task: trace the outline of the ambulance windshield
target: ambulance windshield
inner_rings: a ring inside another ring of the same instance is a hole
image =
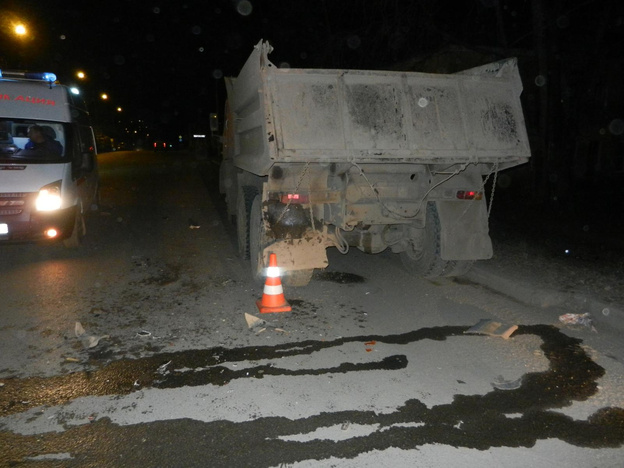
[[[66,153],[67,139],[66,124],[48,121],[0,118],[0,160],[17,160],[32,163],[40,162],[44,163],[64,161]]]

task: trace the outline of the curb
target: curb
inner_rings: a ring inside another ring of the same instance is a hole
[[[613,304],[591,297],[576,293],[568,293],[550,289],[535,287],[524,281],[507,277],[503,274],[490,272],[485,268],[476,265],[463,277],[470,281],[480,284],[499,293],[512,298],[526,305],[542,308],[554,307],[567,308],[591,314],[591,318],[598,329],[608,327],[624,332],[624,309],[620,305]]]

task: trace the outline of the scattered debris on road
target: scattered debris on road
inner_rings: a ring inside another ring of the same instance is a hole
[[[107,339],[111,337],[108,335],[103,335],[98,337],[94,336],[89,336],[85,344],[85,347],[89,348],[93,348],[97,346],[102,339]]]
[[[167,369],[170,363],[171,365],[172,360],[169,361],[163,364],[157,368],[157,373],[162,374],[160,375],[165,375],[169,374],[169,371]]]
[[[567,325],[579,325],[587,327],[592,329],[592,331],[597,332],[596,328],[594,327],[592,319],[590,313],[577,314],[567,313],[569,314],[564,314],[559,317],[559,321]]]
[[[83,327],[80,322],[76,322],[75,325],[75,335],[78,339],[79,338],[86,333],[84,328]]]
[[[376,345],[376,341],[372,340],[374,341],[369,341],[365,343],[366,349],[365,347],[366,352],[372,352],[373,350],[373,346]]]
[[[247,323],[248,328],[251,329],[258,328],[263,326],[266,325],[266,321],[250,314],[246,313],[245,314],[245,319]]]
[[[245,313],[245,318],[247,325],[250,330],[256,330],[255,334],[257,335],[264,332],[269,328],[271,328],[276,332],[284,333],[285,334],[290,334],[285,329],[279,328],[274,325],[268,323],[264,320],[250,314]]]
[[[75,324],[75,328],[74,330],[75,336],[81,340],[85,348],[93,348],[97,346],[102,339],[106,339],[110,338],[110,335],[94,336],[89,336],[85,339],[81,338],[87,333],[81,323],[77,321]]]
[[[523,376],[515,380],[505,380],[500,374],[491,385],[496,389],[503,390],[513,390],[517,389],[521,387]]]
[[[471,334],[483,334],[493,336],[498,336],[507,339],[518,329],[518,325],[509,325],[494,321],[490,319],[481,319],[480,321],[464,333]]]

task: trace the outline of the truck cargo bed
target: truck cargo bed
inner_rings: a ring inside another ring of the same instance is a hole
[[[379,71],[299,69],[279,69],[268,60],[269,44],[261,42],[256,47],[238,77],[228,82],[230,104],[237,120],[236,144],[233,156],[236,165],[263,176],[275,162],[314,162],[401,163],[498,162],[501,169],[526,162],[530,152],[520,100],[522,87],[515,58],[450,75]]]

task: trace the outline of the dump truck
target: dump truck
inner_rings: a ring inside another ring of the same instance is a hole
[[[423,277],[458,276],[466,273],[475,261],[493,257],[488,222],[493,193],[486,199],[486,185],[493,192],[499,171],[528,162],[530,150],[520,99],[522,85],[515,57],[452,74],[368,70],[279,68],[267,58],[273,49],[269,42],[259,41],[237,77],[225,78],[227,91],[219,188],[226,200],[228,216],[235,221],[240,255],[249,259],[252,276],[261,279],[270,254],[275,252],[285,285],[307,286],[315,269],[328,267],[327,248],[334,247],[346,254],[351,246],[372,255],[390,249],[412,275]]]

